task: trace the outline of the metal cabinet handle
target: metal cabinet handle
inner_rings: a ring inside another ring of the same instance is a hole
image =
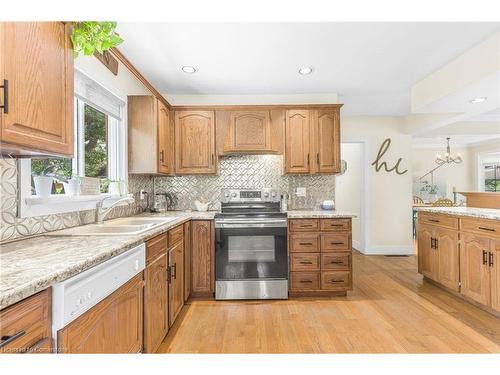
[[[440,222],[440,220],[434,219],[428,219],[428,221],[438,223]]]
[[[342,245],[345,243],[341,242],[331,242],[332,245]]]
[[[488,255],[487,255],[488,253],[485,249],[484,251],[483,249],[482,254],[483,265],[487,265],[488,263]]]
[[[175,280],[176,278],[176,263],[173,263],[175,264],[171,267],[173,268],[173,274],[172,276]]]
[[[163,162],[164,162],[164,150],[161,150],[160,153],[160,161]]]
[[[0,348],[2,348],[12,342],[21,337],[25,335],[27,333],[23,330],[18,332],[13,335],[9,336],[3,336],[1,337]]]
[[[300,283],[312,283],[312,280],[300,280]]]
[[[495,232],[496,230],[492,228],[484,227],[481,226],[477,228],[479,229],[491,232]]]
[[[493,260],[494,254],[493,252],[489,252],[489,266],[493,267],[494,265]]]
[[[301,261],[298,263],[306,265],[310,265],[313,263],[310,261]]]
[[[307,154],[307,163],[309,166],[310,162],[310,156],[311,155]]]
[[[341,283],[345,281],[342,279],[333,279],[329,281],[332,283]]]
[[[172,276],[171,267],[169,266],[168,265],[166,269],[167,275],[167,282],[170,283],[172,278]]]
[[[344,227],[344,225],[342,224],[330,224],[331,227]]]
[[[9,104],[9,97],[8,84],[8,80],[3,79],[3,85],[0,85],[0,88],[3,89],[3,96],[4,96],[2,105],[0,105],[0,108],[2,108],[4,114],[8,114]]]
[[[436,237],[435,242],[435,249],[437,250],[439,247],[439,241]]]
[[[317,154],[317,163],[319,166],[320,162],[320,156],[318,152]]]
[[[341,261],[331,261],[330,264],[342,264],[345,262]]]
[[[305,246],[308,245],[310,246],[313,245],[311,242],[306,242],[308,243],[302,242],[298,244],[303,245]]]

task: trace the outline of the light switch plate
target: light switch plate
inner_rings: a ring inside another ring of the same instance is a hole
[[[296,190],[296,196],[301,197],[305,197],[306,195],[306,188],[304,187],[297,187]]]

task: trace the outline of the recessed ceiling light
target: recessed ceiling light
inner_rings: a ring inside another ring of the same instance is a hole
[[[196,72],[198,70],[195,67],[191,66],[183,66],[182,69],[183,72],[188,74],[192,74]]]
[[[471,104],[476,104],[481,103],[487,100],[487,97],[478,97],[476,98],[475,98],[471,100],[470,101]]]
[[[304,75],[308,75],[312,73],[313,71],[312,67],[304,67],[300,68],[298,72],[300,73],[298,74]]]

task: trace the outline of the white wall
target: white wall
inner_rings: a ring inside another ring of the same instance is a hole
[[[342,141],[364,141],[366,146],[366,157],[363,163],[367,171],[365,185],[367,194],[366,245],[361,251],[367,254],[413,254],[412,233],[412,193],[411,136],[402,133],[403,119],[396,117],[382,117],[357,116],[353,117],[341,117],[341,123]],[[383,168],[377,173],[371,164],[376,158],[380,146],[387,137],[393,141],[383,159],[388,162],[389,167],[393,166],[399,158],[403,159],[400,165],[402,170],[408,169],[407,173],[399,175],[394,172],[387,173]]]
[[[341,150],[342,160],[347,161],[347,171],[342,175],[335,177],[335,195],[336,209],[351,212],[358,216],[352,220],[352,238],[354,248],[358,250],[362,249],[363,243],[361,236],[361,230],[360,225],[362,212],[361,208],[363,187],[362,185],[363,161],[362,157],[363,143],[341,143]]]

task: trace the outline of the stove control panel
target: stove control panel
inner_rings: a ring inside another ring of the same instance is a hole
[[[235,202],[279,202],[281,199],[281,192],[276,189],[267,188],[258,190],[256,189],[222,189],[222,203]]]

